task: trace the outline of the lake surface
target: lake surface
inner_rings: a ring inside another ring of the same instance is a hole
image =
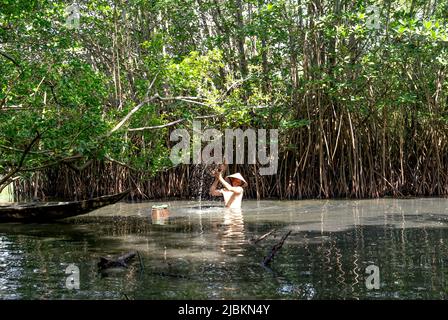
[[[415,199],[269,201],[244,201],[242,211],[232,211],[219,207],[219,202],[199,202],[176,201],[171,202],[121,203],[103,208],[87,215],[49,224],[0,224],[0,299],[276,299],[448,299],[448,198]],[[129,267],[99,273],[97,265],[101,256],[116,256],[134,250],[140,254]],[[77,266],[80,273],[80,289],[67,289],[65,270],[71,263]],[[291,229],[291,234],[267,269],[260,264],[274,245]],[[368,289],[366,285],[366,268],[372,265],[379,267],[379,289]],[[151,218],[151,205],[169,203],[170,218],[164,220]],[[250,241],[274,229],[277,231],[255,245]]]

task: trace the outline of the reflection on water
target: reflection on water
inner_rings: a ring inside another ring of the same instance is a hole
[[[20,298],[20,295],[14,292],[19,288],[19,284],[18,279],[20,279],[22,275],[21,272],[22,271],[21,264],[21,255],[19,249],[16,253],[14,249],[12,251],[13,243],[6,238],[8,237],[0,236],[0,293],[4,292],[8,292],[10,293],[0,296],[3,298],[9,298],[7,297],[16,298],[14,297]],[[4,270],[9,270],[8,273],[9,277],[3,277]]]
[[[244,223],[243,214],[241,209],[223,208],[223,221],[218,239],[222,240],[220,242],[219,240],[221,252],[224,253],[231,251],[238,256],[244,256],[244,246],[246,242],[244,231]]]
[[[213,202],[201,204],[179,201],[169,203],[169,215],[162,225],[150,215],[153,203],[126,204],[122,203],[101,209],[91,214],[57,223],[41,225],[0,224],[0,299],[122,299],[126,297],[138,299],[153,299],[212,298],[353,299],[385,298],[389,299],[428,298],[447,299],[447,275],[448,199],[413,199],[403,200],[383,199],[351,201],[246,201],[241,211],[222,208]],[[141,257],[134,262],[129,269],[112,272],[105,277],[98,273],[97,264],[100,256],[121,254],[133,250],[138,250]],[[80,268],[81,290],[72,291],[65,288],[65,268],[72,262]],[[271,270],[262,267],[260,263],[276,242],[290,229],[291,234],[271,265]],[[365,285],[366,267],[373,264],[380,268],[380,290],[368,290]],[[274,233],[255,245],[248,240],[258,237],[276,228]]]

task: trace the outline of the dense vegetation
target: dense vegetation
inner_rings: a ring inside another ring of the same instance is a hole
[[[374,197],[388,195],[448,195],[448,68],[448,0],[357,1],[295,0],[82,0],[78,2],[81,14],[78,28],[67,28],[65,9],[70,2],[42,0],[0,0],[0,189],[14,181],[18,194],[26,195],[70,197],[112,192],[132,186],[137,197],[170,196],[190,196],[189,182],[199,171],[193,166],[173,166],[169,159],[170,146],[169,133],[176,128],[190,128],[192,119],[201,118],[204,126],[219,128],[279,128],[280,138],[279,172],[272,176],[259,176],[256,164],[233,167],[249,178],[248,194],[253,197],[303,198],[308,197]],[[377,5],[379,19],[367,8]]]

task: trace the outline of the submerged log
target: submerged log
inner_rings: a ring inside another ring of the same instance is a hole
[[[134,259],[136,257],[137,253],[138,252],[133,251],[125,254],[115,259],[103,257],[100,257],[100,261],[98,264],[98,269],[103,270],[111,268],[127,268],[130,261]]]
[[[264,258],[263,263],[262,261],[263,266],[268,266],[271,261],[277,253],[282,247],[284,243],[287,238],[291,233],[291,229],[289,232],[284,235],[278,243],[273,246],[270,253]]]

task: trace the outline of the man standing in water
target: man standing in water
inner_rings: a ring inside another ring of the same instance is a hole
[[[231,180],[229,184],[222,176],[222,172],[225,171],[221,168],[211,173],[215,176],[215,180],[210,188],[210,195],[215,196],[224,196],[225,207],[236,209],[240,209],[243,196],[243,187],[247,187],[247,183],[240,173],[236,173],[226,177]],[[219,182],[225,187],[222,189],[216,189]]]

